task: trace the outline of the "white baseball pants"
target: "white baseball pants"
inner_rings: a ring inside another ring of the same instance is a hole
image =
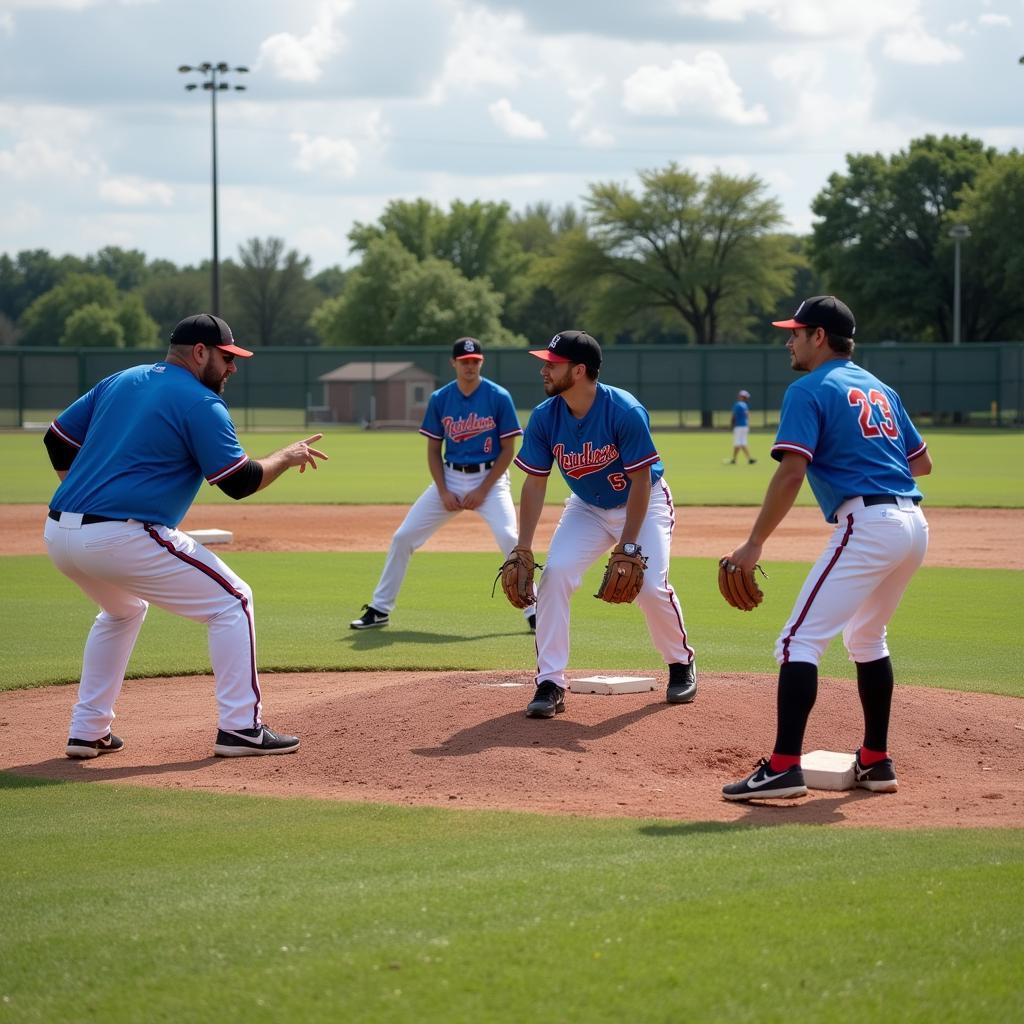
[[[460,515],[462,511],[450,512],[445,508],[435,485],[431,484],[413,505],[393,537],[380,578],[370,603],[374,609],[388,614],[393,610],[413,553],[447,522]],[[509,477],[506,472],[492,486],[481,505],[474,511],[486,521],[503,556],[507,556],[517,544],[518,536],[515,505],[511,493]],[[461,473],[445,465],[445,483],[450,492],[461,497],[478,487],[485,473]],[[524,617],[528,617],[535,611],[532,606],[524,610]]]
[[[816,665],[833,637],[841,631],[851,662],[869,663],[888,656],[887,627],[913,575],[922,563],[928,546],[928,525],[922,510],[908,498],[897,498],[898,504],[865,505],[859,496],[843,503],[837,511],[838,523],[827,546],[805,580],[793,610],[776,643],[775,654],[778,662],[807,662]]]
[[[80,514],[62,513],[60,522],[47,518],[44,536],[51,562],[101,608],[86,641],[78,698],[72,714],[69,736],[90,741],[104,737],[110,730],[126,667],[150,603],[182,616],[207,625],[209,650],[215,679],[219,729],[236,730],[257,727],[261,721],[261,697],[256,661],[252,590],[224,562],[186,534],[174,529],[133,521],[82,525]]]
[[[584,572],[618,543],[625,520],[625,505],[615,509],[599,509],[570,494],[552,539],[538,587],[536,642],[538,656],[536,682],[551,680],[563,688],[567,686],[565,674],[570,652],[570,598],[580,585]],[[647,514],[638,537],[642,552],[648,559],[643,586],[636,600],[645,617],[652,642],[667,664],[692,662],[695,650],[689,645],[680,603],[668,579],[671,538],[675,523],[675,513],[670,490],[663,479],[653,486]]]

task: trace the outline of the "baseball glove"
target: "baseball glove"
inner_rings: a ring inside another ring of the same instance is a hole
[[[730,606],[746,611],[752,610],[762,603],[764,595],[756,580],[754,571],[745,571],[724,557],[718,562],[718,584],[722,595]],[[753,568],[760,571],[764,578],[768,577],[759,563]]]
[[[529,548],[516,546],[510,554],[508,559],[503,563],[495,580],[495,586],[499,579],[506,597],[514,607],[523,609],[535,603],[534,575],[536,570],[542,568],[535,560],[532,552]]]
[[[622,545],[617,545],[611,552],[599,590],[594,596],[608,603],[628,603],[634,601],[641,589],[648,560],[646,556],[638,555],[626,555],[622,549]]]

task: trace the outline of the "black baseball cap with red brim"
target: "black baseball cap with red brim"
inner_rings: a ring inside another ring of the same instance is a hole
[[[185,318],[176,325],[170,336],[170,345],[186,345],[203,344],[240,357],[251,357],[253,352],[237,345],[234,340],[231,329],[224,319],[212,314],[204,313]]]
[[[602,351],[597,341],[587,333],[577,330],[568,330],[555,335],[544,350],[530,350],[530,354],[547,362],[581,364],[593,370],[599,370],[602,362]]]
[[[475,338],[466,336],[459,339],[453,344],[452,358],[456,360],[462,360],[466,359],[475,360],[482,360],[484,357],[481,343]]]
[[[773,326],[788,329],[811,327],[821,327],[831,334],[846,338],[853,338],[856,330],[855,319],[849,307],[835,296],[825,295],[805,299],[799,306],[792,319],[772,322]]]

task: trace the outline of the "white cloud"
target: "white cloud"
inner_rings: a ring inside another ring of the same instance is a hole
[[[100,197],[118,206],[131,207],[161,206],[166,207],[172,204],[174,192],[166,183],[145,180],[133,177],[108,178],[100,183],[99,191]]]
[[[345,138],[332,138],[324,135],[310,136],[303,132],[293,132],[290,136],[291,141],[296,144],[298,151],[293,164],[298,170],[308,173],[324,173],[328,176],[349,179],[356,175],[359,165],[359,151],[351,141]]]
[[[1008,15],[994,14],[981,14],[978,19],[979,23],[985,26],[1000,27],[1012,27],[1012,20]]]
[[[963,52],[956,45],[946,42],[931,34],[920,24],[912,24],[901,31],[894,32],[886,36],[883,48],[885,55],[898,62],[922,65],[934,65],[955,62],[963,60]]]
[[[336,23],[352,8],[352,0],[329,0],[320,5],[313,25],[306,34],[299,36],[287,32],[271,35],[260,45],[260,55],[256,65],[257,69],[268,67],[280,78],[296,82],[315,82],[322,76],[324,64],[344,47],[345,39]]]
[[[451,30],[452,44],[445,58],[442,73],[431,89],[429,101],[439,105],[452,95],[486,86],[495,86],[505,89],[515,89],[526,72],[526,67],[513,55],[524,35],[524,24],[521,15],[499,15],[480,7],[468,8],[456,7]]]
[[[83,179],[93,171],[90,161],[66,146],[57,146],[42,138],[20,140],[12,148],[0,151],[0,176],[23,182],[35,182],[44,178],[63,180],[75,178]]]
[[[488,111],[495,124],[509,137],[523,139],[543,139],[548,136],[543,123],[515,110],[507,98],[503,98],[489,104]]]
[[[15,24],[13,14],[9,12],[0,12],[0,35],[4,35],[9,37],[14,35]]]
[[[786,31],[809,37],[829,37],[844,36],[868,39],[881,31],[898,27],[917,14],[921,7],[921,0],[858,0],[857,4],[845,0],[680,0],[676,5],[680,13],[721,22],[743,22],[753,15],[765,17]]]
[[[763,106],[745,107],[740,87],[732,79],[726,61],[717,53],[706,51],[697,54],[693,64],[677,58],[665,67],[644,64],[624,81],[623,107],[631,113],[643,116],[673,117],[687,114],[700,117],[707,116],[739,125],[763,124],[769,119]]]

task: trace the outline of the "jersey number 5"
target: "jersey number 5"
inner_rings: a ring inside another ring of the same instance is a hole
[[[851,388],[848,392],[848,401],[851,406],[860,406],[859,424],[862,435],[866,438],[877,438],[883,433],[891,440],[896,440],[900,435],[887,398],[884,393],[876,389],[871,389],[866,395],[861,389]],[[872,422],[872,406],[879,413],[880,427]]]
[[[628,481],[623,473],[616,472],[607,475],[607,480],[614,491],[621,491],[626,489],[628,485]]]

